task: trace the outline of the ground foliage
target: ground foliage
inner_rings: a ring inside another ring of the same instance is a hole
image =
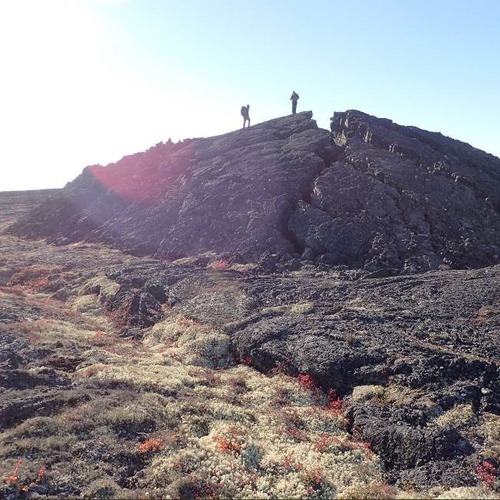
[[[60,247],[4,235],[0,239],[0,494],[6,497],[178,498],[234,497],[385,498],[498,498],[500,418],[498,414],[498,333],[500,310],[497,292],[500,273],[498,266],[474,271],[450,271],[394,278],[370,278],[362,273],[339,269],[320,270],[307,265],[287,273],[268,273],[258,264],[236,265],[215,253],[171,263],[131,256],[101,245],[81,243]]]

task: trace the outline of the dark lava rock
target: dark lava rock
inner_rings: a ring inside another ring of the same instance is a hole
[[[471,454],[474,450],[461,435],[454,428],[447,428],[425,427],[426,419],[422,412],[418,412],[411,409],[401,409],[397,411],[364,404],[355,404],[348,410],[353,422],[353,428],[357,431],[361,430],[362,437],[370,443],[373,450],[381,456],[387,470],[395,469],[399,470],[417,467],[432,461],[449,459]]]
[[[161,304],[150,293],[146,292],[135,293],[123,288],[106,304],[106,308],[115,315],[116,322],[126,325],[142,327],[146,327],[151,326],[162,319]]]
[[[356,111],[334,114],[331,133],[318,128],[310,111],[279,118],[220,136],[163,143],[104,167],[97,165],[87,167],[80,176],[10,228],[9,232],[26,237],[43,237],[60,244],[81,240],[102,241],[133,253],[171,259],[213,252],[230,256],[232,260],[259,262],[266,271],[300,268],[303,263],[364,269],[386,275],[440,268],[476,268],[498,263],[500,259],[500,159],[440,134],[403,126]]]
[[[4,398],[0,403],[0,430],[4,429],[34,416],[42,416],[51,415],[57,412],[59,408],[68,405],[73,405],[80,401],[89,399],[88,395],[83,395],[77,391],[73,391],[69,389],[62,391],[52,388],[48,388],[43,390],[28,390],[20,392],[17,395],[10,398]]]
[[[15,225],[12,231],[29,237],[46,236],[52,241],[102,240],[132,252],[174,258],[212,251],[243,255],[256,259],[266,250],[287,255],[294,252],[293,246],[286,236],[288,217],[296,200],[308,192],[312,181],[332,155],[334,146],[327,131],[318,129],[310,111],[208,139],[193,139],[178,143],[159,144],[145,152],[130,156],[106,167],[96,166],[87,167],[81,175],[66,187],[58,198],[50,200],[30,214],[26,220]]]
[[[500,160],[461,142],[413,127],[404,127],[354,111],[335,114],[332,129],[335,143],[344,148],[345,158],[333,164],[316,180],[310,207],[327,213],[331,230],[336,238],[351,241],[350,254],[367,268],[391,267],[416,271],[435,268],[442,263],[455,268],[480,267],[498,262],[500,245]],[[311,237],[311,244],[325,248],[324,242]]]
[[[20,389],[30,389],[39,385],[52,387],[54,386],[69,385],[70,383],[66,378],[59,376],[55,370],[51,368],[42,368],[35,371],[21,370],[17,369],[5,370],[0,370],[0,387]]]
[[[420,466],[402,470],[394,475],[390,471],[388,475],[389,481],[393,482],[398,486],[402,488],[411,488],[417,485],[424,485],[428,488],[437,487],[454,488],[473,485],[477,483],[477,478],[474,472],[474,461],[466,457],[459,457],[455,459],[445,460],[434,460]]]

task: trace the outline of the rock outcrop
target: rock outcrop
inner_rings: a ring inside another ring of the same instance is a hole
[[[500,255],[500,160],[461,142],[413,127],[401,127],[388,120],[378,119],[356,112],[336,113],[332,122],[335,143],[343,148],[343,160],[334,163],[316,180],[310,206],[304,208],[298,217],[297,226],[315,252],[336,247],[338,239],[351,243],[342,245],[343,254],[334,253],[334,260],[342,259],[369,268],[391,267],[413,271],[437,268],[442,264],[454,268],[480,267],[498,262]],[[309,221],[322,217],[331,229],[320,236],[308,234]],[[336,234],[335,241],[331,244],[328,234]]]
[[[500,159],[439,134],[402,126],[355,111],[334,114],[331,132],[318,128],[309,111],[280,118],[216,137],[189,139],[179,143],[160,143],[145,152],[129,156],[105,167],[95,165],[86,168],[80,176],[10,229],[12,233],[26,237],[46,237],[50,241],[62,244],[81,240],[105,242],[137,255],[150,255],[170,260],[212,252],[234,261],[263,263],[293,269],[305,262],[329,266],[344,266],[388,273],[413,272],[441,268],[478,268],[500,262]]]

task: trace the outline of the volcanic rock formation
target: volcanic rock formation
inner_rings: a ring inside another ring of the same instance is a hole
[[[49,241],[63,244],[80,240],[104,242],[138,255],[152,255],[170,260],[213,252],[239,262],[260,261],[272,266],[279,264],[294,269],[306,261],[329,266],[343,266],[387,273],[416,272],[441,268],[478,268],[500,262],[500,159],[440,134],[403,126],[356,111],[334,114],[331,132],[318,128],[310,111],[284,117],[216,137],[190,139],[177,143],[160,143],[145,152],[127,156],[108,166],[89,166],[60,192],[13,226],[9,232],[26,237],[46,237]]]
[[[205,373],[204,385],[217,388],[228,365],[246,364],[278,380],[283,372],[315,386],[312,392],[335,395],[331,409],[339,412],[358,452],[368,458],[367,443],[383,464],[384,480],[415,495],[436,498],[444,488],[482,487],[480,495],[462,493],[461,498],[492,498],[498,491],[500,412],[500,265],[464,270],[443,270],[397,276],[387,274],[442,265],[478,266],[496,259],[492,249],[498,248],[498,159],[440,135],[402,127],[355,112],[335,116],[332,135],[317,128],[307,113],[285,118],[216,138],[163,144],[104,168],[92,167],[61,191],[52,193],[6,193],[0,195],[0,230],[17,218],[11,230],[60,242],[101,239],[137,251],[155,250],[159,256],[193,255],[173,262],[131,256],[98,244],[80,244],[57,248],[42,241],[29,241],[3,234],[0,241],[0,428],[5,432],[0,461],[9,462],[20,456],[53,464],[47,483],[29,485],[42,494],[77,497],[88,483],[60,471],[74,470],[74,475],[107,473],[124,488],[135,488],[159,462],[134,451],[138,438],[163,429],[188,412],[194,393],[191,373]],[[286,415],[293,397],[277,385],[273,389],[273,413]],[[224,404],[241,405],[249,389],[241,379],[224,394]],[[189,370],[184,394],[163,368],[181,368]],[[401,241],[418,230],[428,245],[406,248]],[[430,170],[424,166],[446,153],[448,170]],[[294,418],[290,436],[300,444],[303,420]],[[328,266],[328,261],[364,266],[377,272]],[[378,233],[380,238],[370,240],[372,254],[361,248],[362,236]],[[204,420],[195,437],[209,440],[210,424]],[[84,466],[76,468],[66,449],[76,450]],[[260,264],[229,262],[239,252],[240,259],[260,258]],[[109,435],[103,432],[103,408],[110,412]],[[128,415],[140,396],[148,408]],[[204,398],[194,417],[209,414]],[[15,486],[3,480],[0,495],[13,491]],[[460,248],[460,234],[467,234],[471,243]],[[161,407],[161,418],[150,417],[155,404]],[[78,437],[64,434],[72,421]],[[145,374],[136,386],[131,370]],[[96,451],[95,443],[105,435],[107,444]],[[328,434],[315,448],[334,443]],[[286,272],[265,272],[272,267],[290,267]],[[345,233],[342,239],[333,230],[334,221]],[[268,153],[259,140],[268,134]],[[336,445],[342,458],[350,448]],[[261,420],[248,417],[255,429]],[[119,426],[115,415],[126,419]],[[240,421],[240,407],[233,417]]]

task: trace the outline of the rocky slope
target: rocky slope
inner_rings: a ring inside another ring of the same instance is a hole
[[[191,139],[178,143],[160,143],[145,152],[129,156],[105,167],[91,166],[59,193],[13,226],[9,232],[26,237],[43,237],[60,244],[83,240],[104,242],[137,255],[151,255],[169,260],[212,252],[236,262],[265,262],[270,268],[297,269],[306,261],[329,266],[344,266],[388,273],[415,272],[441,268],[477,268],[500,262],[500,159],[442,135],[399,125],[355,111],[334,114],[331,133],[318,128],[310,111],[280,118],[216,137]]]

